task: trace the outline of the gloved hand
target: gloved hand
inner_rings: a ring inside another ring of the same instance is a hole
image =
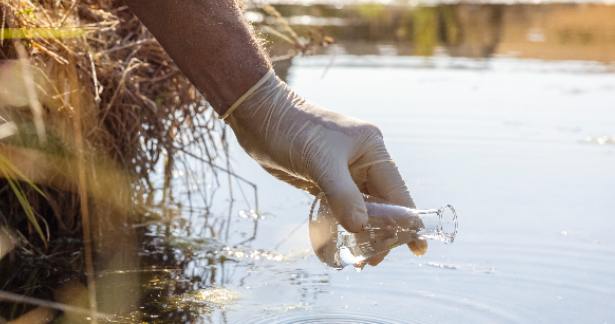
[[[367,223],[367,212],[361,192],[383,199],[388,202],[414,208],[414,203],[400,174],[385,147],[381,133],[377,127],[368,123],[319,108],[307,102],[295,93],[270,70],[266,75],[232,105],[223,117],[233,130],[241,146],[267,171],[278,178],[299,188],[306,190],[315,195],[323,191],[335,216],[344,228],[351,232],[359,232]]]

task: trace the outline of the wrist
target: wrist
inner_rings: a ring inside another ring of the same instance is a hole
[[[233,103],[221,118],[233,128],[240,127],[263,130],[268,127],[278,124],[286,117],[286,112],[295,108],[303,99],[291,90],[286,83],[277,77],[272,68],[255,83]]]
[[[220,113],[220,119],[227,120],[235,111],[239,109],[242,105],[245,106],[249,105],[250,98],[258,92],[267,84],[267,85],[271,83],[271,79],[276,79],[275,73],[273,69],[269,69],[256,81],[245,91],[230,104],[224,113]],[[246,105],[243,104],[246,103]]]

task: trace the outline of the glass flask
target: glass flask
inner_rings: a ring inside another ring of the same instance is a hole
[[[386,252],[396,247],[419,239],[440,241],[448,244],[453,242],[458,230],[457,214],[453,206],[449,205],[436,209],[415,209],[387,203],[374,197],[364,196],[368,217],[368,224],[360,233],[349,233],[335,219],[322,193],[315,199],[310,211],[309,222],[310,240],[314,251],[321,261],[334,268],[341,269],[349,265],[360,267],[367,259]]]

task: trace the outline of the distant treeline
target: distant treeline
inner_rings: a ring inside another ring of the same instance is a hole
[[[326,5],[301,6],[297,5],[276,5],[276,9],[299,31],[316,28],[332,36],[350,54],[379,54],[377,44],[388,43],[396,45],[399,54],[420,55],[432,55],[441,49],[450,56],[487,57],[501,55],[554,60],[591,60],[605,62],[615,62],[615,6],[591,4],[500,5],[461,4],[415,7],[367,4],[341,7]]]

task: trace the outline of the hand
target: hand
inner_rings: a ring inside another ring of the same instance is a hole
[[[383,205],[381,200],[371,196],[366,198],[366,204],[369,216],[367,229],[359,233],[353,234],[351,239],[348,233],[339,233],[337,222],[325,198],[321,198],[310,208],[309,225],[309,235],[312,248],[316,256],[324,263],[336,269],[340,269],[348,265],[352,265],[357,268],[363,268],[367,263],[374,267],[381,262],[391,249],[403,244],[409,246],[415,255],[425,254],[427,246],[425,241],[419,238],[417,232],[424,227],[421,218],[409,215],[405,208],[388,207],[388,203]],[[345,246],[348,250],[342,251],[340,246]]]
[[[367,264],[374,266],[378,265],[390,251],[390,247],[399,244],[398,242],[405,242],[413,254],[420,256],[426,253],[427,249],[427,242],[416,235],[416,232],[410,231],[401,231],[398,229],[412,229],[417,231],[424,226],[421,220],[417,217],[408,217],[408,214],[402,209],[381,207],[384,201],[375,197],[367,197],[367,205],[369,217],[368,223],[368,227],[380,229],[375,231],[371,230],[354,235],[358,246],[364,242],[377,251],[384,251],[360,263],[355,265],[355,267],[363,268]]]
[[[425,254],[427,250],[428,246],[427,242],[425,240],[415,237],[406,244],[410,249],[413,254],[417,256],[421,256]],[[388,254],[390,250],[372,257],[368,259],[361,263],[354,265],[357,268],[363,268],[367,263],[371,266],[376,266],[381,263]]]
[[[337,220],[347,231],[356,233],[362,230],[367,223],[367,213],[361,192],[383,199],[388,202],[414,208],[414,203],[406,186],[398,170],[386,149],[380,130],[374,125],[319,108],[307,102],[293,91],[271,71],[238,101],[231,110],[227,120],[242,147],[269,173],[290,184],[313,194],[324,193]]]

